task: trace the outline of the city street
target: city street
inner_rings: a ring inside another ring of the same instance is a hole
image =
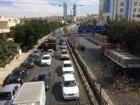
[[[52,61],[52,62],[51,66],[42,66],[44,67],[37,66],[33,69],[31,70],[29,74],[26,78],[25,81],[27,82],[33,80],[31,79],[38,76],[38,74],[50,72],[51,74],[51,80],[50,85],[51,85],[49,90],[47,91],[46,92],[46,97],[47,97],[46,101],[46,105],[88,105],[88,104],[85,92],[81,83],[81,82],[78,77],[77,72],[75,72],[75,75],[77,80],[79,84],[80,97],[79,100],[69,100],[67,101],[63,99],[62,94],[61,84],[62,80],[61,69],[62,61],[60,59],[60,50],[59,50],[55,52],[55,55]]]

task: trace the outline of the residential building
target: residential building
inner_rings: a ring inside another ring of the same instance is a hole
[[[10,28],[14,26],[15,26],[15,25],[20,23],[20,20],[16,18],[12,18],[8,17],[0,16],[0,35],[4,35],[9,33],[10,32]]]
[[[111,20],[123,18],[131,19],[132,21],[132,19],[136,20],[140,20],[140,0],[100,0],[99,16],[99,21],[106,22],[107,19],[111,19]]]

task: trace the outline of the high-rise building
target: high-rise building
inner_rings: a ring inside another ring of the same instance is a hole
[[[73,16],[76,17],[77,15],[77,7],[75,3],[73,6]]]
[[[104,22],[108,19],[114,20],[115,19],[125,18],[129,19],[140,20],[140,0],[100,0],[100,20],[104,21]]]
[[[67,3],[63,3],[63,10],[64,18],[68,17],[67,16]]]

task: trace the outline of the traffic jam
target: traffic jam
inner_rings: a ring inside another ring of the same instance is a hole
[[[19,67],[15,68],[5,80],[3,84],[3,86],[0,90],[0,105],[46,105],[46,101],[50,101],[45,97],[50,93],[46,93],[52,88],[52,84],[51,80],[54,76],[52,72],[53,66],[57,64],[53,63],[52,65],[53,60],[56,56],[57,55],[59,56],[59,60],[63,63],[60,63],[61,77],[61,82],[60,84],[61,88],[62,96],[57,96],[63,98],[63,100],[75,100],[79,99],[80,95],[79,82],[79,78],[78,81],[76,76],[75,78],[75,68],[70,56],[67,44],[64,37],[64,32],[62,32],[58,34],[57,32],[53,32],[44,42],[40,44],[38,48],[33,51],[28,57]],[[35,69],[39,67],[43,69],[45,67],[50,70],[38,71],[36,73]],[[31,76],[32,73],[35,73],[35,76]],[[29,89],[29,88],[33,88],[34,89]],[[31,79],[27,79],[27,77],[29,78]],[[49,97],[51,97],[50,94]]]

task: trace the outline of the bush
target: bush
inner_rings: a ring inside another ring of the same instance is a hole
[[[139,47],[140,43],[140,22],[130,20],[122,19],[120,20],[116,20],[112,21],[105,25],[106,32],[105,32],[109,42],[114,43],[118,43],[121,47],[123,49],[129,52],[130,53],[135,55],[140,54],[140,45]]]
[[[16,26],[11,28],[11,34],[14,38],[15,42],[20,44],[22,49],[24,50],[22,51],[27,51],[32,48],[36,43],[37,45],[38,40],[44,36],[48,34],[52,31],[59,27],[61,27],[65,25],[66,24],[63,24],[59,22],[49,22],[48,24],[47,20],[32,19],[34,20],[27,21],[23,24],[17,25]]]

